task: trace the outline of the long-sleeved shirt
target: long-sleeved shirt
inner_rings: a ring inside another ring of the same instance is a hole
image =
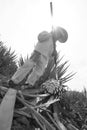
[[[43,32],[39,34],[38,38],[38,42],[35,47],[35,49],[33,53],[33,57],[32,55],[31,58],[24,63],[24,65],[19,68],[18,69],[14,75],[13,74],[12,80],[15,81],[13,82],[17,84],[19,83],[24,79],[27,74],[29,74],[29,75],[26,82],[27,83],[33,86],[38,79],[42,76],[47,65],[49,60],[52,55],[54,49],[53,45],[53,41],[51,33]],[[34,58],[36,54],[37,55],[37,53],[39,54],[35,62]]]

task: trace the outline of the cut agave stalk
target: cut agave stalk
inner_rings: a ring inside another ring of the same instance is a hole
[[[16,96],[17,91],[13,89],[10,88],[10,90],[9,88],[3,99],[0,105],[0,130],[10,130],[11,128],[13,116],[15,102]]]

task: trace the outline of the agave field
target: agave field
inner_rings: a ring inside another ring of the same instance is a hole
[[[50,59],[50,60],[46,69],[44,73],[40,79],[36,83],[34,88],[28,88],[24,85],[16,86],[13,88],[9,88],[8,81],[17,69],[17,67],[14,52],[12,54],[10,49],[8,50],[1,42],[0,51],[0,81],[0,130],[87,130],[87,93],[85,87],[83,91],[84,92],[71,91],[68,89],[67,82],[73,78],[75,74],[76,73],[70,72],[72,73],[68,73],[68,61],[62,62],[63,56],[61,59],[59,53],[56,53],[56,66],[53,59]],[[22,57],[19,62],[19,66],[23,65],[24,61]],[[57,75],[58,79],[56,77]]]

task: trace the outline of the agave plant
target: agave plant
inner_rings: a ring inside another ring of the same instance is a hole
[[[12,53],[11,48],[8,49],[4,44],[3,46],[3,42],[0,42],[0,74],[6,76],[7,77],[11,77],[17,69],[16,60],[16,56],[14,50]]]
[[[28,129],[35,130],[35,128],[39,128],[42,130],[57,130],[55,129],[62,130],[66,130],[66,128],[60,120],[59,115],[61,111],[59,107],[60,105],[59,103],[63,93],[66,91],[65,87],[66,87],[65,83],[71,79],[74,74],[73,73],[65,74],[69,66],[64,66],[68,63],[67,62],[61,63],[62,59],[63,58],[59,59],[59,54],[55,53],[56,61],[54,57],[51,57],[43,75],[40,78],[35,84],[34,88],[32,89],[27,88],[14,91],[14,89],[8,89],[4,87],[0,87],[1,92],[0,94],[2,103],[1,105],[3,110],[3,107],[6,107],[6,102],[4,101],[8,100],[11,95],[11,91],[13,92],[13,96],[10,98],[10,102],[12,102],[7,109],[8,111],[11,110],[12,110],[10,114],[10,112],[8,112],[6,120],[5,119],[7,125],[9,124],[8,130],[10,130],[10,128],[14,130],[21,129]],[[24,65],[24,61],[22,57],[21,57],[20,61],[20,65]],[[3,127],[5,126],[1,125],[3,129],[1,130],[5,130],[7,127],[8,126]],[[0,118],[0,119],[3,123],[3,118]],[[2,98],[4,94],[5,96],[6,97]],[[16,98],[16,103],[15,101]],[[14,111],[14,115],[13,113]],[[3,115],[4,117],[4,114]]]
[[[10,77],[11,79],[11,77],[17,69],[16,58],[15,52],[13,51],[12,53],[11,48],[7,48],[2,41],[1,43],[0,41],[0,85],[4,85],[7,86],[7,82]]]

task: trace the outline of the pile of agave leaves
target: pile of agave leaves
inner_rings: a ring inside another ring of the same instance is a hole
[[[58,52],[56,62],[56,66],[54,60],[55,59],[50,59],[49,63],[43,75],[35,85],[35,87],[31,89],[32,88],[26,88],[28,87],[23,85],[19,86],[15,86],[15,88],[11,88],[4,86],[0,86],[0,130],[82,130],[86,130],[87,129],[86,125],[87,107],[87,103],[86,92],[85,88],[83,93],[77,92],[73,92],[68,90],[66,83],[67,82],[72,78],[74,74],[72,73],[66,74],[67,70],[69,66],[67,65],[67,61],[63,63],[61,61],[62,59],[63,58],[59,59],[59,54]],[[56,76],[57,77],[59,78],[57,80]]]

